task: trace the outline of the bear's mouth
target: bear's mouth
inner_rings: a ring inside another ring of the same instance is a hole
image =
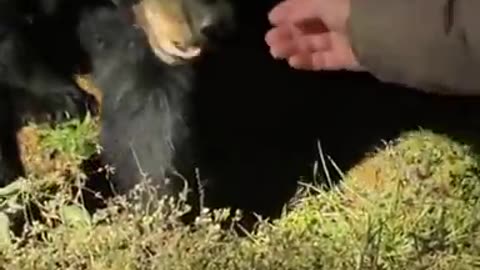
[[[159,42],[159,47],[155,47],[155,50],[160,50],[174,58],[180,58],[178,59],[188,60],[196,58],[196,57],[200,56],[201,52],[202,52],[202,48],[198,46],[195,46],[183,47],[174,42]]]
[[[156,46],[151,46],[155,55],[163,61],[168,64],[178,64],[193,60],[199,57],[202,52],[202,48],[198,47],[194,47],[182,48],[177,46],[172,42],[165,42],[161,44],[157,42]]]
[[[147,6],[143,3],[134,6],[133,10],[138,24],[143,29],[146,34],[151,47],[156,56],[166,63],[171,65],[184,63],[195,59],[201,55],[203,50],[202,46],[194,46],[185,44],[182,40],[184,38],[182,31],[173,31],[171,30],[178,28],[167,23],[168,20],[161,16],[162,14],[156,11],[151,6]],[[173,38],[168,38],[171,36],[177,36],[176,40]],[[177,32],[182,33],[181,35],[176,35]],[[185,34],[190,31],[184,30]]]

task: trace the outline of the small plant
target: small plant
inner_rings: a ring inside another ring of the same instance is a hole
[[[84,120],[74,119],[64,123],[59,124],[59,126],[53,129],[44,128],[39,130],[39,134],[42,144],[42,148],[52,151],[56,151],[69,156],[82,159],[85,159],[99,151],[99,147],[97,143],[98,139],[98,122],[88,114]]]

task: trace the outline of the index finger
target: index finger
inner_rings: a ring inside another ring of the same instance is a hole
[[[294,9],[296,5],[298,5],[299,0],[283,0],[285,1],[281,2],[272,8],[268,14],[268,18],[271,24],[276,25],[281,24],[287,20],[288,16],[292,9]]]
[[[277,5],[269,12],[268,17],[271,24],[276,25],[285,23],[289,23],[296,24],[305,20],[317,18],[319,17],[318,11],[321,0],[285,0]]]

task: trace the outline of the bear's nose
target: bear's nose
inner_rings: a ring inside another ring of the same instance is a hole
[[[206,16],[202,21],[200,25],[200,34],[205,38],[208,40],[212,40],[219,39],[224,35],[227,33],[228,29],[226,21],[220,18],[220,16]]]
[[[202,21],[200,25],[200,33],[206,37],[210,37],[216,30],[216,20],[211,16],[206,16]]]

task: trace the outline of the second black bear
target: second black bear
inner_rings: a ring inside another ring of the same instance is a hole
[[[32,34],[34,23],[31,19],[48,15],[56,5],[56,1],[1,0],[0,5],[0,129],[0,187],[8,184],[23,174],[23,166],[19,157],[16,135],[17,130],[27,121],[37,121],[54,120],[54,122],[62,121],[68,117],[84,116],[88,109],[95,110],[93,97],[80,90],[71,78],[59,73],[51,66],[48,58],[44,58],[37,51],[37,44]]]

